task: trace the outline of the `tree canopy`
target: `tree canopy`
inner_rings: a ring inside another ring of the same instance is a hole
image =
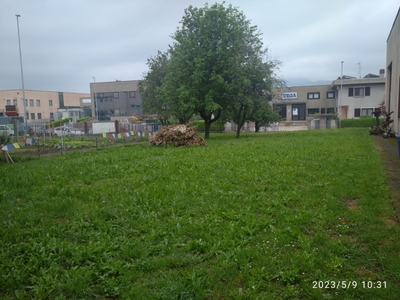
[[[159,52],[158,56],[149,60],[150,71],[146,74],[142,83],[144,107],[160,114],[159,106],[177,118],[182,123],[188,122],[194,114],[198,115],[205,121],[205,138],[209,137],[211,124],[219,119],[222,115],[226,116],[230,114],[232,119],[239,127],[238,136],[245,121],[253,118],[255,108],[264,106],[258,104],[263,101],[268,101],[268,96],[271,92],[274,79],[274,70],[278,64],[267,59],[266,51],[263,47],[261,35],[256,26],[252,26],[244,14],[232,5],[226,6],[217,3],[211,6],[206,5],[201,8],[190,6],[185,10],[180,26],[172,36],[174,43],[169,47],[167,55]]]

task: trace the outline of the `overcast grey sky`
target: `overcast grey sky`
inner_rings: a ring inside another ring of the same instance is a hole
[[[16,14],[22,15],[19,19],[24,73],[25,89],[73,92],[89,92],[89,84],[95,76],[97,82],[105,81],[141,79],[143,72],[147,71],[146,59],[156,54],[158,50],[165,51],[172,42],[171,35],[176,31],[185,9],[190,5],[202,8],[207,1],[211,6],[216,1],[194,0],[51,0],[0,0],[0,90],[21,89],[21,84]],[[296,85],[300,79],[332,81],[341,75],[341,61],[344,61],[344,74],[359,77],[359,62],[362,77],[369,73],[379,74],[379,69],[385,69],[386,51],[386,41],[399,7],[399,0],[278,0],[227,0],[226,5],[231,4],[240,9],[263,34],[263,41],[271,56],[281,61],[279,76],[287,80],[289,85]]]

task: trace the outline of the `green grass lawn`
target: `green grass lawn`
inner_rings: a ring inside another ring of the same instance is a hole
[[[366,129],[342,129],[337,130],[243,134],[239,140],[230,134],[212,134],[207,147],[177,148],[162,148],[139,144],[134,146],[43,158],[13,165],[0,165],[0,299],[353,299],[398,299],[400,292],[400,231],[382,167],[371,137]]]

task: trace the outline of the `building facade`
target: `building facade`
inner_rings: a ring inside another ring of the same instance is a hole
[[[274,106],[280,109],[280,115],[285,122],[302,122],[306,124],[317,116],[327,116],[336,113],[336,101],[337,92],[329,85],[317,85],[313,86],[305,86],[285,87],[274,91],[274,96],[272,100]]]
[[[90,89],[92,102],[92,115],[98,117],[101,119],[105,117],[118,116],[125,116],[130,117],[143,114],[142,101],[138,88],[138,80],[133,80],[129,81],[99,82],[90,83]]]
[[[400,134],[400,66],[400,9],[399,9],[396,16],[392,27],[387,40],[386,65],[387,74],[386,79],[386,97],[385,102],[386,106],[386,110],[390,112],[393,111],[392,119],[394,120],[393,125],[393,130],[396,134]]]
[[[354,77],[344,76],[342,80],[340,77],[332,82],[331,89],[335,91],[337,96],[338,117],[342,119],[355,118],[363,116],[373,116],[373,112],[382,106],[385,100],[385,83],[384,70],[380,70],[380,75],[369,74],[362,78],[358,79]]]
[[[82,102],[85,99],[90,99],[90,94],[84,93],[57,92],[51,91],[47,91],[25,90],[26,120],[28,124],[40,124],[62,118],[62,114],[59,113],[59,110],[65,110],[69,107],[80,107]],[[2,112],[6,115],[12,118],[19,117],[21,121],[25,122],[24,117],[24,104],[22,98],[22,90],[19,89],[15,90],[0,90],[0,112]]]

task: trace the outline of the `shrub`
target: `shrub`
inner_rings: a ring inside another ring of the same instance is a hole
[[[90,119],[91,118],[87,116],[87,117],[78,118],[76,121],[77,123],[86,121]]]
[[[54,121],[55,122],[51,122],[47,124],[46,123],[46,128],[55,127],[62,125],[65,123],[72,121],[72,120],[71,116],[70,118],[66,118]]]
[[[209,131],[220,132],[224,131],[225,127],[225,125],[218,121],[212,123]],[[191,127],[192,126],[196,126],[198,131],[202,132],[205,131],[205,125],[204,120],[198,120],[200,121],[196,121],[190,122]]]
[[[365,127],[367,128],[372,126],[376,124],[376,119],[372,117],[360,117],[362,118],[354,119],[347,119],[341,120],[341,126],[342,128],[346,128]],[[380,118],[380,123],[382,123],[383,119],[384,118]]]

